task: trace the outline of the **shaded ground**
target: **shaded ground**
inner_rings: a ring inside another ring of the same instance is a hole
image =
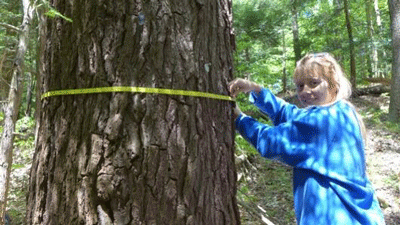
[[[385,220],[388,225],[396,225],[400,224],[400,137],[399,130],[395,131],[384,126],[387,119],[389,100],[389,96],[363,96],[354,100],[353,102],[360,111],[364,119],[364,122],[368,131],[368,140],[366,150],[367,169],[370,179],[374,186],[378,196],[381,201],[381,206],[385,216]]]

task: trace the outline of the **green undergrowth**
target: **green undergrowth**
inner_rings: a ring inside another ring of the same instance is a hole
[[[260,221],[260,214],[256,215],[244,207],[243,204],[256,210],[262,212],[261,208],[266,211],[262,215],[271,221],[276,224],[296,224],[293,206],[292,177],[292,169],[289,167],[276,162],[261,157],[255,148],[248,143],[240,135],[236,135],[236,155],[240,158],[247,158],[246,163],[237,164],[238,177],[239,177],[237,197],[239,202],[239,206],[241,210],[241,220],[242,224],[265,224]]]
[[[382,129],[386,129],[390,132],[393,133],[400,134],[400,124],[398,123],[392,122],[388,120],[388,112],[389,114],[388,108],[369,107],[365,109],[360,109],[359,112],[363,118],[365,123],[370,124],[375,126],[378,128]]]
[[[23,117],[17,121],[15,129],[16,134],[14,139],[13,158],[13,162],[11,174],[11,181],[8,196],[7,212],[11,220],[11,224],[16,225],[24,224],[24,220],[26,212],[26,198],[28,193],[29,173],[30,165],[31,167],[32,154],[34,150],[34,134],[35,122],[33,117]],[[0,124],[3,119],[0,114]],[[0,131],[2,131],[2,127],[0,125]]]

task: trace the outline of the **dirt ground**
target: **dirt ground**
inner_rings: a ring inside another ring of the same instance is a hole
[[[363,115],[365,125],[367,129],[368,135],[366,150],[367,171],[370,179],[374,186],[381,203],[381,207],[383,211],[387,225],[400,225],[400,134],[391,131],[379,123],[374,122],[374,115],[373,110],[381,110],[382,114],[379,118],[381,122],[386,122],[390,98],[387,96],[362,96],[352,100],[353,103]]]

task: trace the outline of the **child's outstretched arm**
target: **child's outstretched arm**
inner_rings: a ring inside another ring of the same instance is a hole
[[[300,166],[300,164],[310,158],[316,150],[315,142],[314,138],[319,131],[317,128],[305,123],[297,122],[291,122],[283,123],[278,126],[269,126],[259,122],[248,116],[241,114],[236,120],[236,128],[243,137],[256,148],[261,155],[266,158],[278,160],[291,166]]]

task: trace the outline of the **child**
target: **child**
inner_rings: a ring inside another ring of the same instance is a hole
[[[346,99],[351,95],[351,87],[335,59],[329,53],[307,54],[298,62],[294,74],[294,81],[297,87],[299,99],[307,108],[299,108],[276,97],[268,90],[263,88],[255,83],[241,79],[236,79],[229,84],[229,90],[234,98],[241,92],[250,92],[250,101],[258,107],[271,118],[275,126],[269,126],[258,122],[252,118],[241,113],[239,109],[235,109],[236,121],[236,128],[243,137],[258,149],[260,154],[264,157],[278,160],[293,167],[293,179],[294,205],[297,223],[303,225],[322,225],[385,224],[382,212],[372,186],[366,175],[364,149],[365,129],[361,119],[351,104]]]

